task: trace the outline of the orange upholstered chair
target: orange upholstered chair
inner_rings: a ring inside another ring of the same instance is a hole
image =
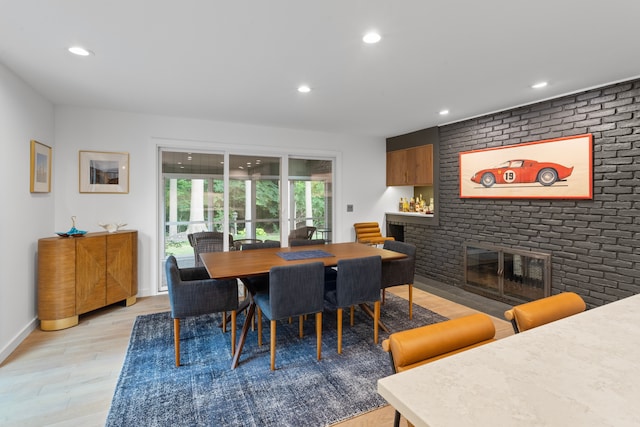
[[[396,240],[392,237],[386,237],[382,236],[378,222],[363,222],[361,223],[355,223],[354,225],[356,236],[356,242],[368,244],[373,245],[383,244],[386,240]]]
[[[482,345],[495,341],[495,327],[489,316],[480,313],[399,332],[391,334],[388,339],[383,341],[382,346],[384,350],[390,352],[391,361],[394,372],[402,372],[445,357]],[[394,422],[394,426],[399,426],[400,414],[396,410]]]
[[[586,305],[583,299],[575,293],[571,292],[566,292],[537,300],[527,303],[515,306],[511,309],[505,312],[505,318],[511,322],[515,332],[517,333],[543,325],[578,313],[582,312],[586,309]]]

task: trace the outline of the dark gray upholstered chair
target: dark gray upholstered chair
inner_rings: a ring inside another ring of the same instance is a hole
[[[384,262],[382,268],[382,278],[381,282],[382,298],[384,304],[385,289],[389,287],[401,285],[408,285],[409,318],[412,319],[412,295],[415,272],[415,267],[416,247],[408,243],[397,241],[385,241],[382,249],[385,249],[406,254],[406,258]]]
[[[339,261],[337,267],[337,278],[334,286],[328,282],[325,291],[325,305],[328,309],[337,310],[337,331],[338,341],[337,346],[339,355],[342,351],[342,318],[343,308],[351,308],[350,323],[352,327],[354,320],[354,306],[370,302],[374,303],[374,343],[378,343],[380,308],[380,285],[382,264],[380,255]]]
[[[219,280],[211,279],[204,267],[188,268],[179,269],[174,256],[168,256],[165,267],[171,311],[171,316],[174,320],[174,330],[175,362],[176,366],[180,366],[180,319],[193,316],[197,316],[212,313],[223,313],[223,331],[226,332],[226,312],[231,310],[231,352],[235,353],[236,329],[236,312],[239,302],[237,280]]]
[[[221,232],[210,232],[202,232],[192,233],[187,235],[190,244],[193,248],[194,252],[195,264],[196,267],[201,267],[203,264],[200,258],[200,253],[222,252],[223,248],[224,234]],[[233,238],[230,234],[228,237],[229,243],[229,249],[233,248]]]
[[[271,370],[275,370],[276,321],[296,316],[300,317],[300,333],[302,337],[302,316],[316,313],[317,359],[321,360],[322,336],[322,313],[324,306],[323,298],[324,292],[324,265],[321,261],[287,266],[278,266],[270,268],[269,281],[269,293],[257,293],[253,298],[257,306],[258,324],[258,345],[262,343],[262,334],[261,319],[263,313],[270,321],[270,340]]]
[[[258,276],[250,277],[241,279],[244,285],[249,289],[252,294],[259,293],[267,292],[269,285],[269,278],[268,274]],[[271,248],[280,248],[281,246],[279,241],[266,241],[264,242],[250,243],[242,245],[242,250],[249,250]]]
[[[323,245],[327,242],[323,239],[293,239],[288,242],[290,247],[308,246],[315,245]],[[325,281],[332,281],[336,280],[337,273],[335,269],[331,267],[325,267]]]
[[[289,242],[289,246],[292,247],[303,246],[318,245],[322,245],[326,243],[327,242],[323,239],[303,239],[297,238],[299,239],[291,239]]]

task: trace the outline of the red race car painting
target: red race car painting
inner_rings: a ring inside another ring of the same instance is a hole
[[[544,186],[550,186],[559,181],[564,180],[572,174],[574,167],[566,167],[557,163],[545,162],[540,162],[533,160],[524,160],[510,160],[502,163],[490,169],[484,169],[477,172],[471,177],[471,181],[481,184],[485,187],[490,187],[496,184],[529,183],[533,183],[537,182]]]

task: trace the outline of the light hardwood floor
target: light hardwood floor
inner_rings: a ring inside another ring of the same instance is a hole
[[[139,299],[135,305],[128,307],[117,305],[104,308],[80,317],[80,325],[65,330],[52,332],[33,331],[0,366],[0,426],[104,426],[117,380],[122,366],[134,320],[139,315],[169,310],[168,298],[164,295]],[[448,318],[456,318],[477,311],[414,288],[414,302]],[[388,406],[337,424],[341,427],[368,426],[393,426],[394,409]],[[493,317],[498,339],[513,334],[510,323]],[[406,285],[389,290],[400,297],[406,297]],[[404,418],[401,425],[406,425]]]

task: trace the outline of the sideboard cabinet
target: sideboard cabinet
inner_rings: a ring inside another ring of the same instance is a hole
[[[77,325],[81,314],[122,301],[128,306],[136,303],[137,285],[137,230],[124,230],[113,233],[102,232],[88,233],[81,237],[57,237],[43,238],[38,241],[38,313],[41,329],[49,331],[62,329]]]

